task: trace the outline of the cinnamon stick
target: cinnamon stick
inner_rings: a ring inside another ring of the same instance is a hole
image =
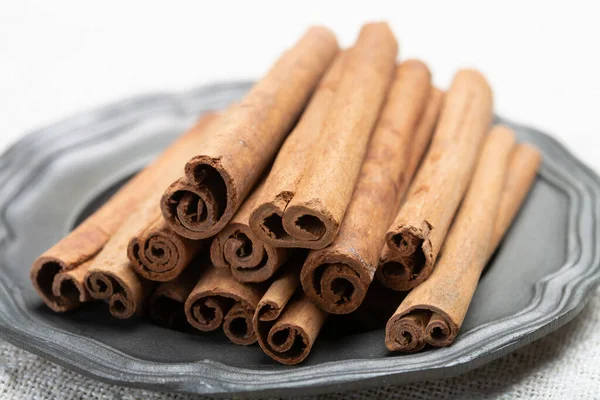
[[[160,325],[170,328],[181,329],[189,325],[186,318],[184,305],[190,293],[197,283],[200,273],[200,268],[187,268],[179,275],[171,281],[162,283],[158,286],[150,298],[149,305],[149,316],[152,321]]]
[[[398,68],[386,102],[368,147],[366,156],[352,197],[338,234],[333,243],[324,249],[311,251],[301,271],[301,282],[306,295],[322,309],[333,314],[347,314],[357,309],[363,301],[374,276],[386,232],[395,215],[400,200],[431,138],[441,103],[442,93],[430,86],[431,75],[426,65],[419,61],[411,60],[401,64]]]
[[[135,273],[134,265],[130,260],[130,256],[137,262],[136,256],[140,253],[134,251],[139,237],[143,237],[147,229],[155,227],[161,216],[159,201],[165,187],[169,185],[180,173],[188,157],[194,154],[198,145],[203,142],[204,138],[211,135],[218,120],[214,120],[209,124],[193,128],[190,134],[184,134],[185,146],[170,155],[170,159],[154,178],[155,185],[146,194],[144,200],[134,206],[130,207],[130,213],[121,226],[111,237],[91,263],[85,276],[86,287],[92,297],[96,299],[109,299],[110,313],[119,318],[128,318],[136,314],[140,314],[146,297],[152,292],[155,284]],[[175,274],[179,272],[197,251],[199,244],[189,244],[178,249],[182,254],[183,261],[179,261]],[[166,237],[176,238],[175,234],[171,234]],[[157,246],[157,242],[152,242],[151,245]]]
[[[276,248],[259,240],[249,227],[249,220],[250,214],[254,207],[260,191],[260,186],[245,201],[232,219],[223,230],[216,235],[212,242],[210,249],[210,254],[213,265],[222,268],[229,268],[235,278],[241,282],[263,282],[270,278],[285,262],[292,253],[292,249]]]
[[[205,241],[187,239],[174,232],[165,222],[158,206],[152,206],[155,210],[155,219],[130,239],[127,250],[127,255],[135,271],[144,278],[152,281],[165,282],[175,279],[189,264],[205,245]]]
[[[262,350],[271,358],[283,364],[297,364],[301,362],[308,356],[317,337],[328,315],[314,304],[301,290],[298,275],[298,269],[302,264],[298,262],[297,266],[290,266],[274,281],[258,304],[253,321],[259,344]]]
[[[492,97],[490,88],[482,75],[473,70],[462,70],[457,73],[444,101],[439,120],[430,148],[409,190],[404,203],[386,235],[386,243],[381,256],[377,276],[387,287],[397,290],[409,290],[417,286],[431,275],[436,260],[455,213],[467,189],[485,135],[489,128],[492,116]]]
[[[529,180],[533,174],[515,170],[515,154],[514,140],[514,133],[506,127],[498,126],[493,128],[485,143],[471,184],[445,242],[443,252],[433,273],[426,281],[411,291],[400,305],[386,326],[386,345],[390,350],[410,352],[419,351],[428,343],[434,346],[447,346],[453,342],[463,321],[485,264],[494,250],[491,246],[495,244],[495,226],[489,221],[496,221],[506,229],[509,215],[500,215],[508,211],[514,213],[518,199],[524,198],[522,193],[527,191],[531,183],[507,186],[505,182],[513,182],[527,176]],[[529,161],[518,166],[527,166],[529,171],[538,169],[534,161]],[[508,207],[500,205],[508,202],[514,206]],[[518,187],[520,192],[517,196],[513,188]]]
[[[201,331],[213,331],[222,326],[226,335],[233,343],[241,345],[251,345],[257,340],[252,321],[253,316],[257,305],[265,291],[264,285],[250,284],[241,283],[233,277],[230,270],[226,268],[217,268],[210,264],[209,260],[205,260],[200,278],[185,303],[185,311],[188,322],[195,328]]]
[[[285,52],[264,78],[255,85],[240,103],[226,112],[217,131],[196,148],[199,154],[189,160],[185,168],[185,176],[176,181],[165,192],[161,202],[162,212],[169,226],[180,235],[192,239],[202,239],[215,235],[228,223],[272,159],[299,116],[319,81],[339,49],[334,35],[326,28],[314,27],[289,51]]]
[[[206,114],[197,125],[186,134],[180,137],[151,164],[135,176],[127,183],[99,209],[59,242],[35,260],[31,268],[30,275],[34,288],[48,307],[57,312],[63,312],[73,309],[90,298],[83,284],[83,277],[91,262],[135,207],[146,198],[148,193],[156,188],[164,177],[163,173],[174,160],[187,156],[190,146],[215,118],[215,114]]]
[[[542,161],[542,157],[538,148],[526,143],[522,143],[517,145],[511,154],[506,179],[504,185],[498,213],[494,226],[489,255],[491,257],[499,245],[521,207],[536,179],[538,170]]]
[[[345,56],[343,70],[331,69],[331,84],[326,80],[323,85],[324,89],[315,96],[314,101],[297,128],[286,152],[292,152],[295,146],[301,150],[300,165],[295,158],[281,155],[265,185],[264,193],[250,219],[250,225],[258,237],[277,247],[289,247],[319,249],[331,243],[336,235],[351,198],[371,133],[385,98],[393,73],[398,47],[393,35],[386,23],[373,23],[363,27],[355,44]],[[306,142],[316,142],[308,149],[306,144],[297,144],[306,133]],[[314,136],[320,127],[319,137]]]

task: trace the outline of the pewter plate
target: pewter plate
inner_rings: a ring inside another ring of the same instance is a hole
[[[68,368],[103,381],[154,390],[188,392],[217,395],[298,395],[350,390],[460,375],[540,338],[573,318],[582,308],[600,278],[598,219],[600,179],[552,138],[540,132],[499,119],[515,129],[520,140],[534,143],[543,151],[544,161],[537,182],[477,289],[459,337],[451,347],[410,355],[392,355],[385,350],[383,330],[349,332],[340,338],[324,333],[304,364],[295,367],[283,366],[268,359],[256,346],[242,347],[229,343],[221,333],[193,334],[167,330],[142,321],[120,321],[110,317],[104,303],[89,304],[74,312],[61,315],[50,312],[37,297],[29,281],[29,267],[36,256],[55,243],[121,185],[207,110],[220,109],[245,94],[251,82],[215,84],[181,94],[158,94],[131,99],[93,110],[29,134],[0,157],[0,336],[10,342]]]

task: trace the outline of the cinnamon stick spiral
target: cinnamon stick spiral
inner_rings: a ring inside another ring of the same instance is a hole
[[[457,336],[476,288],[481,272],[510,225],[534,181],[541,157],[539,151],[525,144],[514,146],[514,134],[506,127],[495,127],[487,139],[471,185],[446,240],[442,254],[431,277],[408,294],[388,323],[386,329],[386,344],[389,350],[408,352],[419,351],[427,344],[438,347],[451,345]]]
[[[256,83],[240,103],[231,107],[224,115],[219,128],[198,148],[199,154],[191,158],[185,168],[185,175],[173,183],[165,192],[161,202],[162,212],[169,226],[180,235],[192,239],[204,239],[215,235],[229,222],[276,153],[281,144],[301,113],[321,77],[339,50],[335,37],[328,29],[315,27],[309,30],[293,48],[284,53],[263,79]]]
[[[321,249],[330,244],[336,237],[352,195],[372,130],[375,124],[393,76],[395,60],[398,48],[392,33],[386,23],[371,23],[363,27],[354,46],[336,60],[322,81],[306,111],[280,153],[268,177],[256,210],[252,214],[250,224],[256,235],[266,242],[278,247]]]
[[[269,357],[283,364],[297,364],[303,361],[308,356],[317,337],[327,317],[327,313],[318,308],[311,300],[302,293],[298,276],[298,268],[302,265],[296,261],[294,265],[289,265],[279,277],[275,279],[259,303],[253,321],[260,347]]]
[[[435,132],[429,149],[398,213],[386,235],[386,244],[380,256],[378,277],[385,286],[395,290],[406,291],[419,285],[431,275],[440,249],[457,209],[468,187],[486,133],[488,132],[492,116],[492,97],[491,90],[485,79],[479,72],[472,70],[461,70],[455,76],[451,86],[446,95]]]
[[[292,249],[276,248],[258,238],[250,228],[249,223],[250,214],[255,205],[262,186],[259,186],[246,200],[229,223],[213,240],[210,250],[211,260],[216,267],[229,268],[235,278],[242,282],[263,282],[270,278],[284,263],[293,252]]]
[[[201,331],[212,331],[222,327],[226,335],[234,344],[249,345],[256,342],[256,336],[252,322],[253,316],[257,305],[264,291],[264,287],[259,285],[244,284],[234,279],[229,270],[224,268],[217,268],[209,264],[201,266],[204,271],[185,303],[185,312],[188,322],[195,328]]]

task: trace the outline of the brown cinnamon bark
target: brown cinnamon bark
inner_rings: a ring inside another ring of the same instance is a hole
[[[541,152],[535,147],[526,143],[522,143],[517,145],[512,152],[504,185],[498,213],[495,223],[490,248],[490,257],[497,248],[505,234],[508,230],[522,205],[536,179],[538,170],[542,160]]]
[[[386,232],[395,215],[400,200],[416,169],[418,162],[424,153],[431,137],[440,106],[442,95],[440,91],[431,87],[429,69],[421,61],[411,60],[403,63],[396,69],[396,75],[378,123],[372,136],[352,198],[338,234],[333,243],[324,249],[311,251],[301,271],[301,282],[306,295],[322,309],[333,314],[347,314],[357,309],[363,301],[374,276]]]
[[[342,70],[331,69],[331,83],[324,81],[324,89],[317,94],[306,115],[301,121],[286,152],[292,152],[295,146],[301,150],[300,166],[293,157],[281,156],[268,179],[258,207],[251,217],[251,229],[266,242],[278,247],[323,248],[334,240],[351,198],[371,133],[375,124],[392,78],[397,50],[397,42],[386,23],[373,23],[364,26],[355,44],[344,57]],[[305,141],[316,144],[309,148],[297,143],[310,130]],[[315,136],[320,126],[319,137]],[[327,114],[322,113],[327,107]]]
[[[259,186],[245,201],[232,219],[223,230],[216,235],[212,242],[210,249],[210,254],[213,265],[220,268],[229,268],[235,278],[242,282],[263,282],[270,278],[285,262],[292,253],[292,249],[276,248],[259,240],[249,227],[249,218],[260,192]]]
[[[159,204],[164,188],[170,184],[181,172],[187,158],[194,154],[198,145],[203,142],[204,138],[211,135],[218,121],[214,121],[209,126],[205,126],[199,132],[187,136],[186,147],[171,155],[170,163],[166,163],[154,179],[155,186],[147,192],[144,200],[130,209],[130,214],[125,220],[122,225],[111,237],[94,259],[88,269],[85,279],[87,288],[91,296],[96,299],[110,299],[110,313],[119,318],[127,318],[141,313],[145,298],[152,292],[155,284],[136,274],[133,264],[128,256],[135,258],[139,253],[133,254],[136,247],[138,237],[143,236],[147,229],[155,227],[156,221],[161,218]],[[180,249],[183,253],[183,260],[179,264],[179,269],[175,272],[180,272],[187,262],[197,250],[200,245],[190,244],[187,248],[183,245]],[[129,243],[133,237],[133,244]],[[176,237],[171,235],[171,239]]]
[[[179,138],[151,164],[135,176],[99,209],[59,242],[43,254],[33,263],[30,274],[33,285],[44,302],[54,311],[61,312],[71,310],[89,298],[89,294],[84,290],[81,279],[91,262],[138,204],[146,198],[149,192],[156,189],[157,185],[169,185],[161,182],[164,177],[163,173],[173,161],[187,156],[191,146],[208,126],[213,123],[216,115],[207,113],[194,128]],[[54,284],[59,275],[59,283]],[[72,274],[60,275],[72,271]]]
[[[489,128],[492,116],[492,97],[490,88],[482,75],[473,70],[461,70],[456,75],[450,89],[446,95],[437,126],[430,147],[401,207],[399,212],[386,235],[386,243],[379,264],[378,278],[388,287],[397,290],[409,290],[418,285],[431,275],[439,252],[458,206],[468,187],[484,137]]]
[[[136,274],[127,254],[128,245],[131,237],[155,218],[160,193],[155,190],[155,193],[149,193],[147,199],[141,203],[105,245],[88,267],[85,277],[85,286],[93,299],[109,299],[109,310],[113,316],[123,319],[141,314],[146,297],[151,293],[156,285],[151,281],[145,279]]]
[[[310,29],[295,47],[285,53],[263,79],[258,82],[238,105],[232,107],[225,114],[217,132],[196,148],[200,152],[187,163],[184,176],[165,191],[161,204],[162,211],[166,221],[173,230],[182,236],[194,239],[202,239],[215,235],[228,223],[270,162],[302,111],[320,79],[339,50],[334,35],[326,28],[316,27]]]
[[[161,214],[158,206],[153,206],[155,210],[155,220],[130,239],[127,250],[127,255],[137,273],[148,280],[163,282],[170,281],[179,276],[192,260],[206,245],[205,241],[193,240],[182,237],[168,227]]]
[[[264,242],[279,248],[287,244],[297,244],[302,248],[304,243],[300,243],[285,232],[281,219],[287,205],[295,194],[305,169],[312,160],[311,152],[320,134],[330,106],[344,72],[345,61],[348,56],[348,51],[339,54],[321,81],[299,121],[282,146],[262,187],[257,193],[254,209],[251,213],[249,220],[250,227],[258,238]]]
[[[515,206],[507,207],[500,205],[506,202],[514,205],[519,198],[523,198],[522,191],[527,191],[532,181],[528,185],[520,184],[511,187],[518,186],[521,193],[517,194],[505,184],[516,179],[521,181],[522,172],[514,169],[515,156],[514,133],[506,127],[498,126],[493,128],[485,143],[471,184],[445,242],[443,252],[433,273],[426,281],[411,291],[400,305],[386,326],[386,345],[390,351],[412,352],[421,350],[427,343],[434,346],[446,346],[452,343],[457,335],[465,316],[482,271],[493,250],[495,226],[489,221],[496,221],[506,229],[508,216],[499,214],[510,211],[514,217]],[[526,164],[536,170],[537,166],[532,162]],[[517,179],[511,175],[517,173]]]
[[[149,316],[151,320],[160,325],[171,328],[182,329],[189,325],[186,318],[184,304],[195,285],[197,284],[200,273],[200,268],[188,268],[172,281],[161,283],[156,289],[150,298],[149,305]]]
[[[284,364],[297,364],[301,362],[308,356],[317,337],[327,317],[326,313],[316,306],[309,298],[305,296],[300,288],[300,283],[297,272],[302,262],[295,266],[291,265],[277,278],[273,282],[257,306],[253,321],[259,344],[262,350],[273,359]]]
[[[252,322],[252,318],[258,303],[265,291],[265,286],[258,284],[248,284],[237,281],[232,275],[230,270],[226,268],[216,268],[206,259],[200,267],[203,271],[199,280],[186,301],[185,306],[185,311],[188,322],[195,328],[201,331],[212,331],[222,326],[226,335],[233,343],[241,345],[250,345],[256,342],[256,336]]]
[[[66,311],[75,308],[80,304],[89,301],[91,297],[85,286],[84,278],[88,267],[91,263],[92,259],[70,270],[60,272],[54,276],[52,283],[52,294],[55,298],[60,299],[60,304]]]

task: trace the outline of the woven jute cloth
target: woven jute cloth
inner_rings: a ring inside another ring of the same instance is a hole
[[[337,393],[315,397],[319,399],[436,399],[469,399],[473,398],[500,399],[591,399],[600,398],[600,291],[596,291],[583,311],[573,320],[558,330],[525,347],[473,371],[455,378],[398,386],[383,387],[355,392]],[[171,399],[175,400],[194,399],[203,397],[151,392],[101,383],[67,370],[0,340],[0,400],[43,399]]]

